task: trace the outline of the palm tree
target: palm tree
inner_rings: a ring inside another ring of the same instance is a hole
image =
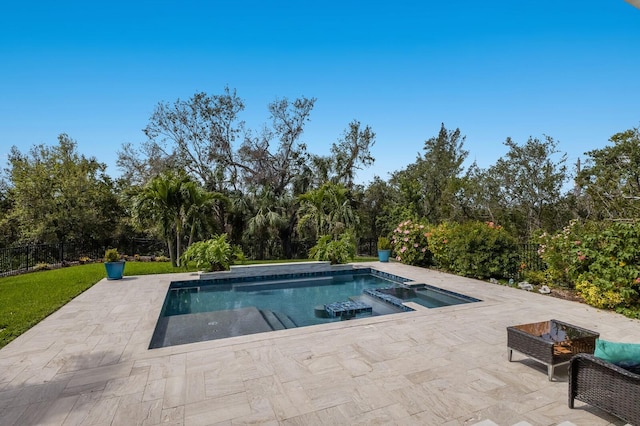
[[[349,190],[341,184],[327,182],[319,188],[309,191],[299,197],[300,202],[298,231],[303,234],[310,231],[315,238],[323,235],[334,234],[339,234],[348,229],[353,229],[357,224],[359,219],[351,204],[351,199]]]
[[[150,224],[162,236],[167,244],[172,265],[177,266],[175,247],[175,240],[176,232],[175,225],[179,216],[179,194],[177,180],[175,176],[168,173],[154,177],[135,197],[133,208],[135,218],[139,225]]]
[[[255,211],[248,221],[245,233],[250,239],[258,242],[259,252],[259,257],[264,257],[264,242],[278,237],[282,228],[287,225],[287,219],[285,215],[286,210],[282,208],[280,201],[281,197],[277,197],[269,188],[265,188],[256,196],[252,197]]]
[[[218,202],[228,203],[230,201],[223,194],[215,192],[208,192],[192,181],[186,183],[183,188],[183,195],[186,202],[183,208],[185,225],[189,227],[189,238],[187,246],[190,246],[194,241],[197,231],[201,234],[206,234],[208,224],[212,226],[213,218],[217,214]],[[216,233],[214,228],[212,233]]]
[[[208,193],[198,186],[190,177],[183,173],[166,172],[152,179],[137,195],[134,202],[134,214],[139,224],[150,224],[165,240],[167,244],[171,261],[173,266],[179,266],[179,261],[182,249],[183,229],[188,225],[190,234],[189,244],[192,242],[196,229],[202,225],[206,210],[213,207],[214,201],[225,199],[221,194]]]

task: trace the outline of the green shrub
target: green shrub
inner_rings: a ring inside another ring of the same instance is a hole
[[[428,225],[417,221],[407,220],[400,223],[397,228],[393,231],[391,242],[396,260],[406,264],[426,267],[432,265],[432,254],[430,250],[428,237],[429,229]]]
[[[545,273],[545,283],[550,286],[560,286],[573,288],[576,279],[580,272],[576,268],[581,266],[575,263],[573,254],[571,254],[577,242],[579,246],[583,234],[587,231],[585,225],[573,219],[563,230],[555,234],[549,234],[545,232],[537,238],[539,246],[538,253],[546,266]]]
[[[337,239],[330,235],[325,235],[319,238],[316,245],[312,247],[309,253],[309,258],[319,261],[330,261],[331,264],[343,264],[355,259],[356,246],[352,233],[346,232],[340,235],[339,235]]]
[[[544,271],[541,271],[525,269],[522,272],[522,278],[526,281],[535,286],[544,285],[547,281],[546,275]]]
[[[116,262],[120,260],[120,256],[116,247],[105,251],[105,255],[104,260],[106,262]]]
[[[640,226],[634,223],[600,222],[585,222],[572,221],[560,232],[553,235],[543,234],[540,238],[540,255],[547,265],[546,275],[550,284],[564,284],[575,288],[587,303],[598,308],[612,309],[631,317],[640,317]]]
[[[389,239],[382,236],[378,238],[377,243],[377,249],[380,250],[390,250],[391,248],[391,244]]]
[[[584,231],[580,239],[573,242],[573,246],[569,253],[570,275],[575,278],[576,286],[587,303],[597,307],[602,307],[619,310],[640,311],[640,225],[632,223],[611,223],[607,224],[599,223],[599,225],[590,224],[584,227]]]
[[[217,271],[228,270],[230,266],[241,254],[238,249],[234,249],[226,239],[226,233],[208,240],[197,242],[193,244],[185,250],[181,257],[181,262],[185,267],[191,262],[195,263],[197,268],[209,271]]]
[[[432,229],[429,235],[429,246],[432,252],[435,263],[441,268],[456,274],[480,279],[493,278],[506,278],[514,276],[517,270],[518,260],[517,242],[507,231],[491,222],[484,223],[475,221],[474,222],[442,224]]]

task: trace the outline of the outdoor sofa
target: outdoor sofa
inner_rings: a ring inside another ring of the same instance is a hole
[[[609,413],[633,425],[640,426],[640,374],[636,374],[620,366],[590,354],[577,354],[570,359],[569,370],[569,399],[568,404],[570,408],[574,408],[574,400],[579,400]]]

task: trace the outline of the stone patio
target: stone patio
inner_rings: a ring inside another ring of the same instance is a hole
[[[507,361],[506,326],[555,319],[598,331],[603,339],[640,343],[640,322],[574,302],[400,264],[369,263],[371,267],[478,298],[481,302],[258,334],[149,350],[148,346],[170,281],[198,278],[187,274],[129,277],[119,281],[101,281],[0,351],[0,425],[157,425],[271,424],[276,425],[338,424],[507,425],[623,425],[621,421],[594,408],[578,403],[575,410],[568,409],[566,368],[558,367],[555,381],[547,380],[546,367],[516,353],[512,363]]]

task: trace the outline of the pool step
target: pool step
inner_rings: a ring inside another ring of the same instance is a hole
[[[405,310],[398,307],[385,302],[382,300],[369,296],[365,294],[350,297],[350,300],[355,301],[363,302],[373,307],[373,316],[382,315],[392,314],[402,312]]]
[[[372,307],[369,305],[361,301],[347,300],[349,301],[337,302],[324,305],[325,310],[330,318],[334,318],[338,317],[345,318],[352,318],[359,314],[372,314]]]
[[[280,330],[297,327],[293,321],[285,314],[268,310],[260,310],[260,312],[269,325],[273,330]]]

